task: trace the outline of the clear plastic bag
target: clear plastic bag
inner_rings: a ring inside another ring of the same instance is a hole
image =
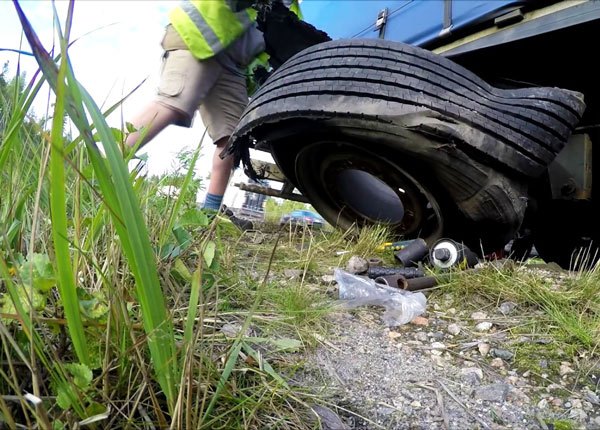
[[[343,301],[343,305],[347,308],[353,308],[361,306],[382,306],[386,309],[381,318],[388,327],[393,327],[406,324],[424,312],[426,308],[426,298],[423,293],[406,291],[385,285],[375,283],[375,281],[366,277],[351,274],[341,269],[334,269],[334,276],[337,282],[339,290],[339,298]]]

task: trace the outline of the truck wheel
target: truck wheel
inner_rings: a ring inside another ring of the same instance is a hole
[[[418,172],[414,160],[404,159],[401,165],[386,153],[386,149],[370,146],[368,150],[353,142],[333,136],[321,135],[306,136],[307,145],[300,149],[295,160],[295,174],[299,189],[309,197],[314,207],[332,224],[343,229],[373,224],[387,225],[396,235],[404,237],[421,237],[431,242],[441,237],[444,230],[444,219],[442,212],[447,217],[454,212],[440,196],[432,182],[424,178],[425,171]]]
[[[585,106],[579,94],[555,88],[499,89],[492,87],[467,70],[447,59],[422,49],[384,40],[340,40],[316,45],[297,54],[281,66],[254,95],[233,134],[231,150],[249,166],[248,147],[270,151],[284,174],[332,224],[345,228],[352,224],[385,223],[402,235],[434,238],[442,231],[448,235],[454,226],[459,226],[455,238],[468,237],[475,249],[501,247],[516,233],[525,212],[528,181],[541,175],[565,144],[574,126],[578,123]]]

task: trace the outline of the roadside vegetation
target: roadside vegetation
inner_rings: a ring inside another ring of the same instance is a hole
[[[360,233],[269,228],[241,234],[226,218],[211,219],[194,204],[199,183],[192,178],[201,145],[180,157],[181,171],[160,178],[143,176],[143,169],[127,167],[132,157],[122,155],[127,123],[119,131],[109,127],[105,119],[118,105],[102,112],[78,82],[67,58],[72,8],[65,23],[57,22],[59,36],[56,59],[49,56],[22,14],[22,24],[42,72],[33,77],[9,76],[6,67],[0,75],[0,400],[0,428],[121,428],[292,429],[319,428],[310,406],[328,401],[292,381],[301,367],[305,351],[327,343],[328,313],[334,310],[335,287],[324,275],[331,275],[333,267],[344,267],[350,256],[381,256],[386,263],[393,264],[392,254],[377,254],[376,248],[390,237],[384,228],[363,229]],[[600,273],[555,275],[524,266],[492,266],[474,273],[458,273],[428,295],[430,301],[468,309],[481,309],[509,299],[525,309],[522,322],[509,332],[513,336],[536,335],[551,339],[553,344],[528,344],[527,354],[517,355],[518,361],[534,354],[555,354],[558,348],[566,355],[580,358],[582,374],[598,365],[600,333]],[[41,120],[27,114],[44,81],[56,96]],[[267,222],[277,223],[281,214],[297,206],[267,207]],[[174,197],[160,192],[163,186],[175,185],[180,192]],[[74,134],[66,132],[65,123],[73,123]]]
[[[477,272],[457,274],[440,292],[448,290],[450,295],[448,304],[466,311],[490,311],[503,302],[513,304],[516,310],[506,315],[499,314],[491,320],[508,335],[508,343],[515,345],[515,366],[524,372],[529,370],[541,381],[550,382],[561,376],[560,371],[561,362],[574,362],[579,364],[577,382],[595,389],[598,384],[598,370],[600,366],[600,355],[598,349],[600,343],[600,273],[597,269],[587,272],[567,272],[553,265],[537,264],[518,264],[509,261],[500,265],[489,264]],[[539,363],[541,359],[547,359],[548,367],[541,369]],[[467,302],[461,299],[468,296]]]

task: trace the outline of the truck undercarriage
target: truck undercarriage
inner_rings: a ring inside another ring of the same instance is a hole
[[[387,224],[399,237],[423,237],[430,242],[447,235],[485,253],[497,250],[516,237],[519,248],[526,249],[534,244],[543,258],[573,267],[573,250],[595,246],[595,209],[592,204],[592,141],[598,139],[600,119],[597,74],[589,63],[590,52],[585,41],[599,40],[600,5],[582,3],[571,9],[554,4],[543,15],[539,9],[525,14],[512,25],[497,19],[496,31],[482,30],[479,39],[474,33],[448,43],[428,46],[437,53],[393,41],[356,39],[324,42],[303,50],[282,64],[253,96],[233,136],[231,151],[238,155],[252,174],[248,148],[271,152],[285,183],[282,191],[262,190],[269,194],[309,201],[329,222],[341,228],[378,223]],[[258,168],[261,177],[274,180],[279,174]],[[292,193],[296,188],[303,196]]]

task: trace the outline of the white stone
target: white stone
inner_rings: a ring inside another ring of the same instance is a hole
[[[490,322],[481,322],[477,324],[475,328],[478,331],[483,332],[488,331],[492,328],[493,324]]]
[[[571,400],[572,408],[581,409],[582,409],[583,405],[581,400],[579,399],[573,399]]]
[[[465,376],[474,375],[475,375],[479,382],[483,379],[483,373],[481,369],[476,367],[469,367],[467,368],[462,368],[460,371],[461,375]]]
[[[576,372],[570,367],[569,363],[563,362],[560,364],[559,371],[560,376],[563,376],[574,373]]]
[[[502,359],[498,358],[494,358],[490,363],[491,366],[495,368],[499,368],[500,369],[505,367],[504,362]]]
[[[454,335],[458,335],[461,331],[461,327],[457,324],[453,324],[450,324],[447,329],[448,333]]]
[[[487,314],[483,312],[475,312],[471,314],[471,318],[474,320],[479,321],[487,319]]]
[[[478,345],[478,349],[480,353],[483,357],[487,356],[490,350],[490,345],[486,343],[479,343]]]

